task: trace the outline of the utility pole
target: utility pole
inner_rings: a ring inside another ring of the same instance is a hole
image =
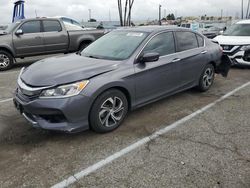
[[[250,0],[248,2],[248,3],[246,17],[246,19],[248,19],[250,14],[249,12],[250,4]]]
[[[161,25],[161,7],[163,6],[159,5],[159,25]]]
[[[223,17],[223,9],[221,9],[221,21]]]
[[[244,1],[242,0],[241,9],[241,19],[245,18],[244,17]]]
[[[91,9],[88,9],[89,13],[89,21],[91,21]]]

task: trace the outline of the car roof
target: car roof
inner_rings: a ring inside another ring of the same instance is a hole
[[[25,19],[17,20],[17,23],[19,21],[20,22],[29,21],[42,20],[57,20],[60,18],[54,18],[48,17],[50,18],[46,17],[38,17],[36,18],[31,18]]]
[[[158,32],[170,30],[181,31],[193,31],[187,28],[185,28],[174,26],[137,26],[139,27],[134,27],[120,28],[116,30],[119,31],[124,31],[139,32],[156,33]]]
[[[236,24],[250,24],[250,19],[248,20],[242,20],[237,22]]]

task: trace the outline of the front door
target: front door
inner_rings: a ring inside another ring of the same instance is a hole
[[[157,35],[153,37],[145,47],[141,53],[141,55],[152,52],[156,52],[160,54],[159,60],[155,62],[139,63],[135,64],[135,70],[136,74],[135,78],[136,82],[136,93],[137,105],[145,103],[155,99],[175,90],[178,88],[178,84],[180,80],[179,75],[179,64],[178,59],[176,59],[175,49],[175,45],[173,32],[165,32]]]
[[[41,31],[41,21],[37,20],[38,21],[28,21],[23,23],[17,30],[22,30],[22,34],[13,34],[13,40],[14,46],[17,56],[22,56],[33,55],[42,54],[44,51],[43,34]]]

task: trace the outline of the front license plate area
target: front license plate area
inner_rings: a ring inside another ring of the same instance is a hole
[[[14,100],[14,104],[16,108],[20,113],[21,115],[23,112],[23,107],[18,101]]]

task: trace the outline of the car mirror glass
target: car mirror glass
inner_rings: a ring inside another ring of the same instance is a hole
[[[16,32],[16,35],[22,35],[23,33],[22,29],[18,29]]]

